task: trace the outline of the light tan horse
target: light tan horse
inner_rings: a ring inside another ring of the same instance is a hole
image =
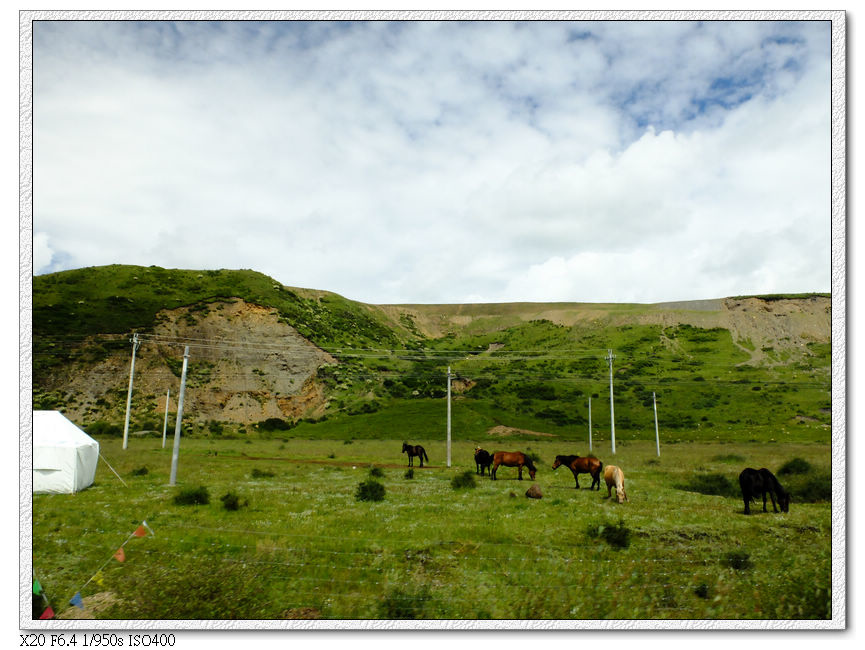
[[[615,486],[617,502],[622,504],[625,500],[629,500],[625,491],[624,484],[624,475],[622,470],[618,466],[607,465],[604,469],[604,477],[608,490],[608,498],[610,497],[612,488]]]

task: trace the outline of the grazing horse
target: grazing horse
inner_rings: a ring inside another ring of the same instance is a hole
[[[611,497],[612,488],[615,486],[617,502],[621,504],[626,500],[629,500],[625,491],[624,484],[624,476],[623,472],[619,467],[607,465],[604,469],[604,477],[608,490],[608,498]]]
[[[496,451],[493,456],[493,465],[490,473],[492,480],[497,480],[496,477],[497,470],[500,465],[511,467],[518,467],[518,478],[522,481],[522,470],[524,466],[528,468],[531,479],[535,479],[536,469],[532,461],[528,456],[521,452],[512,452]]]
[[[423,468],[424,459],[430,461],[423,447],[419,445],[411,446],[404,442],[402,448],[402,453],[408,453],[408,466],[413,466],[413,459],[416,455],[420,460],[420,467]]]
[[[593,489],[597,484],[597,489],[600,490],[600,477],[603,466],[602,462],[593,456],[587,457],[581,457],[577,455],[557,455],[552,468],[554,470],[563,465],[568,467],[572,472],[575,479],[575,489],[579,489],[578,475],[581,473],[589,473],[593,480],[590,489]]]
[[[477,447],[474,454],[474,458],[476,465],[476,472],[483,476],[485,467],[489,474],[493,459],[493,457],[485,450],[479,447]]]
[[[777,513],[776,498],[782,512],[788,512],[789,508],[790,495],[781,485],[775,476],[766,467],[759,470],[751,468],[745,468],[738,477],[744,503],[744,514],[750,514],[750,502],[755,499],[758,495],[762,495],[763,505],[763,511],[767,513],[766,502],[767,492],[772,500],[773,511]]]

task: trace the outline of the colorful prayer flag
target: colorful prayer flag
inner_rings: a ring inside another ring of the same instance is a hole
[[[80,592],[76,592],[76,594],[69,600],[70,604],[74,605],[84,610],[84,604]]]
[[[42,594],[42,589],[41,585],[38,580],[39,579],[34,579],[33,588],[33,594],[38,595]]]
[[[141,525],[134,531],[133,535],[137,537],[143,537],[147,535],[147,531],[143,525]]]
[[[120,562],[124,562],[125,560],[125,553],[123,547],[120,547],[114,555],[114,559],[115,558]]]
[[[45,620],[53,618],[55,614],[53,610],[50,606],[40,615],[39,619],[41,620]]]
[[[93,580],[95,582],[100,586],[104,586],[104,578],[101,572],[102,571],[99,571],[94,575]]]

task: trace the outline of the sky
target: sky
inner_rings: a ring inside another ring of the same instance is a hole
[[[495,22],[107,22],[36,22],[33,32],[33,273],[38,274],[109,263],[193,269],[254,269],[290,286],[329,290],[366,303],[582,302],[662,302],[754,294],[831,290],[831,59],[829,22],[553,21]]]

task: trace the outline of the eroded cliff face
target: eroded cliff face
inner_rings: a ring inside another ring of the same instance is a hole
[[[239,299],[161,311],[153,331],[142,335],[136,358],[133,399],[133,416],[137,419],[161,419],[166,407],[166,392],[170,390],[168,411],[176,412],[184,347],[190,347],[184,403],[184,420],[197,422],[216,421],[239,423],[256,422],[270,418],[294,419],[321,416],[326,406],[324,390],[315,379],[319,367],[337,362],[328,353],[316,347],[280,318],[276,310],[247,303]],[[73,363],[51,380],[49,388],[71,397],[64,411],[76,421],[90,421],[116,415],[119,406],[124,410],[128,385],[131,351],[131,344],[126,353],[116,352],[96,364]]]

